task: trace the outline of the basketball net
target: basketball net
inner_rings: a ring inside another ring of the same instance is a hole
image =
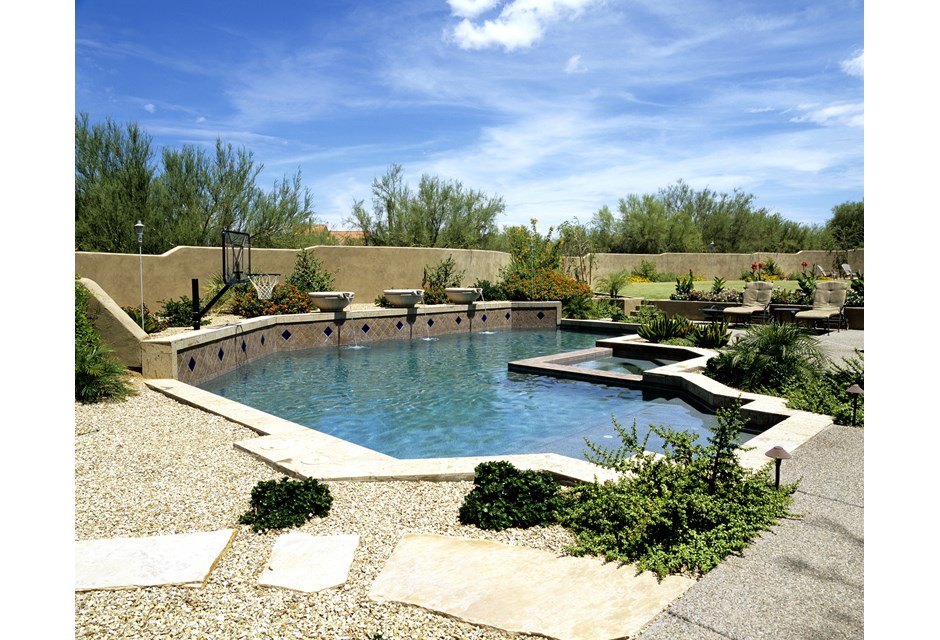
[[[254,287],[257,293],[259,299],[264,300],[270,299],[274,288],[279,282],[280,274],[249,274],[248,278]]]

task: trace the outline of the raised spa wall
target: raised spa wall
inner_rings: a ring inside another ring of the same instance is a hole
[[[175,379],[188,384],[197,385],[255,359],[278,352],[349,345],[360,345],[388,339],[407,340],[456,333],[517,329],[557,329],[561,318],[561,304],[557,302],[484,302],[467,305],[432,305],[398,309],[381,309],[344,312],[326,312],[262,317],[216,327],[209,326],[200,330],[163,338],[148,339],[141,342],[141,367],[144,378]]]

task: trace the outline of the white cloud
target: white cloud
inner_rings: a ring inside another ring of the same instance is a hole
[[[522,47],[529,47],[541,38],[547,26],[566,16],[577,17],[583,8],[595,0],[513,0],[503,5],[498,17],[492,20],[486,20],[480,25],[470,21],[484,11],[495,7],[498,3],[487,0],[451,0],[451,6],[455,9],[455,4],[470,11],[473,15],[459,14],[463,19],[452,31],[458,45],[464,49],[483,49],[493,46],[502,46],[507,52]]]
[[[823,126],[838,125],[854,127],[862,127],[864,123],[864,103],[849,103],[826,105],[801,105],[797,108],[805,114],[791,118],[791,122],[809,122]]]
[[[864,77],[864,50],[858,52],[855,56],[840,63],[842,70],[849,75],[853,76]]]
[[[474,18],[500,4],[501,0],[448,0],[448,4],[451,6],[452,14],[464,18]]]
[[[569,74],[578,73],[583,73],[587,71],[586,67],[585,67],[581,61],[581,55],[573,55],[567,62],[565,68],[565,72]]]
[[[151,113],[151,114],[156,112],[156,107],[153,103],[148,103],[143,105],[143,109],[149,113]]]

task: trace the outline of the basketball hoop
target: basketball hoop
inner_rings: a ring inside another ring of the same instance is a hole
[[[254,287],[257,293],[259,299],[264,300],[270,299],[274,288],[279,282],[280,274],[249,274],[248,277],[251,283]]]

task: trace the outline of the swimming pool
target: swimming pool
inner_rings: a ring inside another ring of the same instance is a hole
[[[612,418],[629,428],[635,417],[638,428],[660,423],[699,434],[702,442],[715,417],[673,395],[507,371],[509,361],[591,347],[605,335],[571,331],[515,330],[444,335],[434,339],[392,340],[372,343],[366,347],[322,348],[276,354],[242,365],[236,370],[201,384],[200,388],[291,421],[398,458],[423,458],[553,452],[581,459],[585,437],[599,444],[618,446]],[[658,451],[662,444],[651,437],[649,449]]]

